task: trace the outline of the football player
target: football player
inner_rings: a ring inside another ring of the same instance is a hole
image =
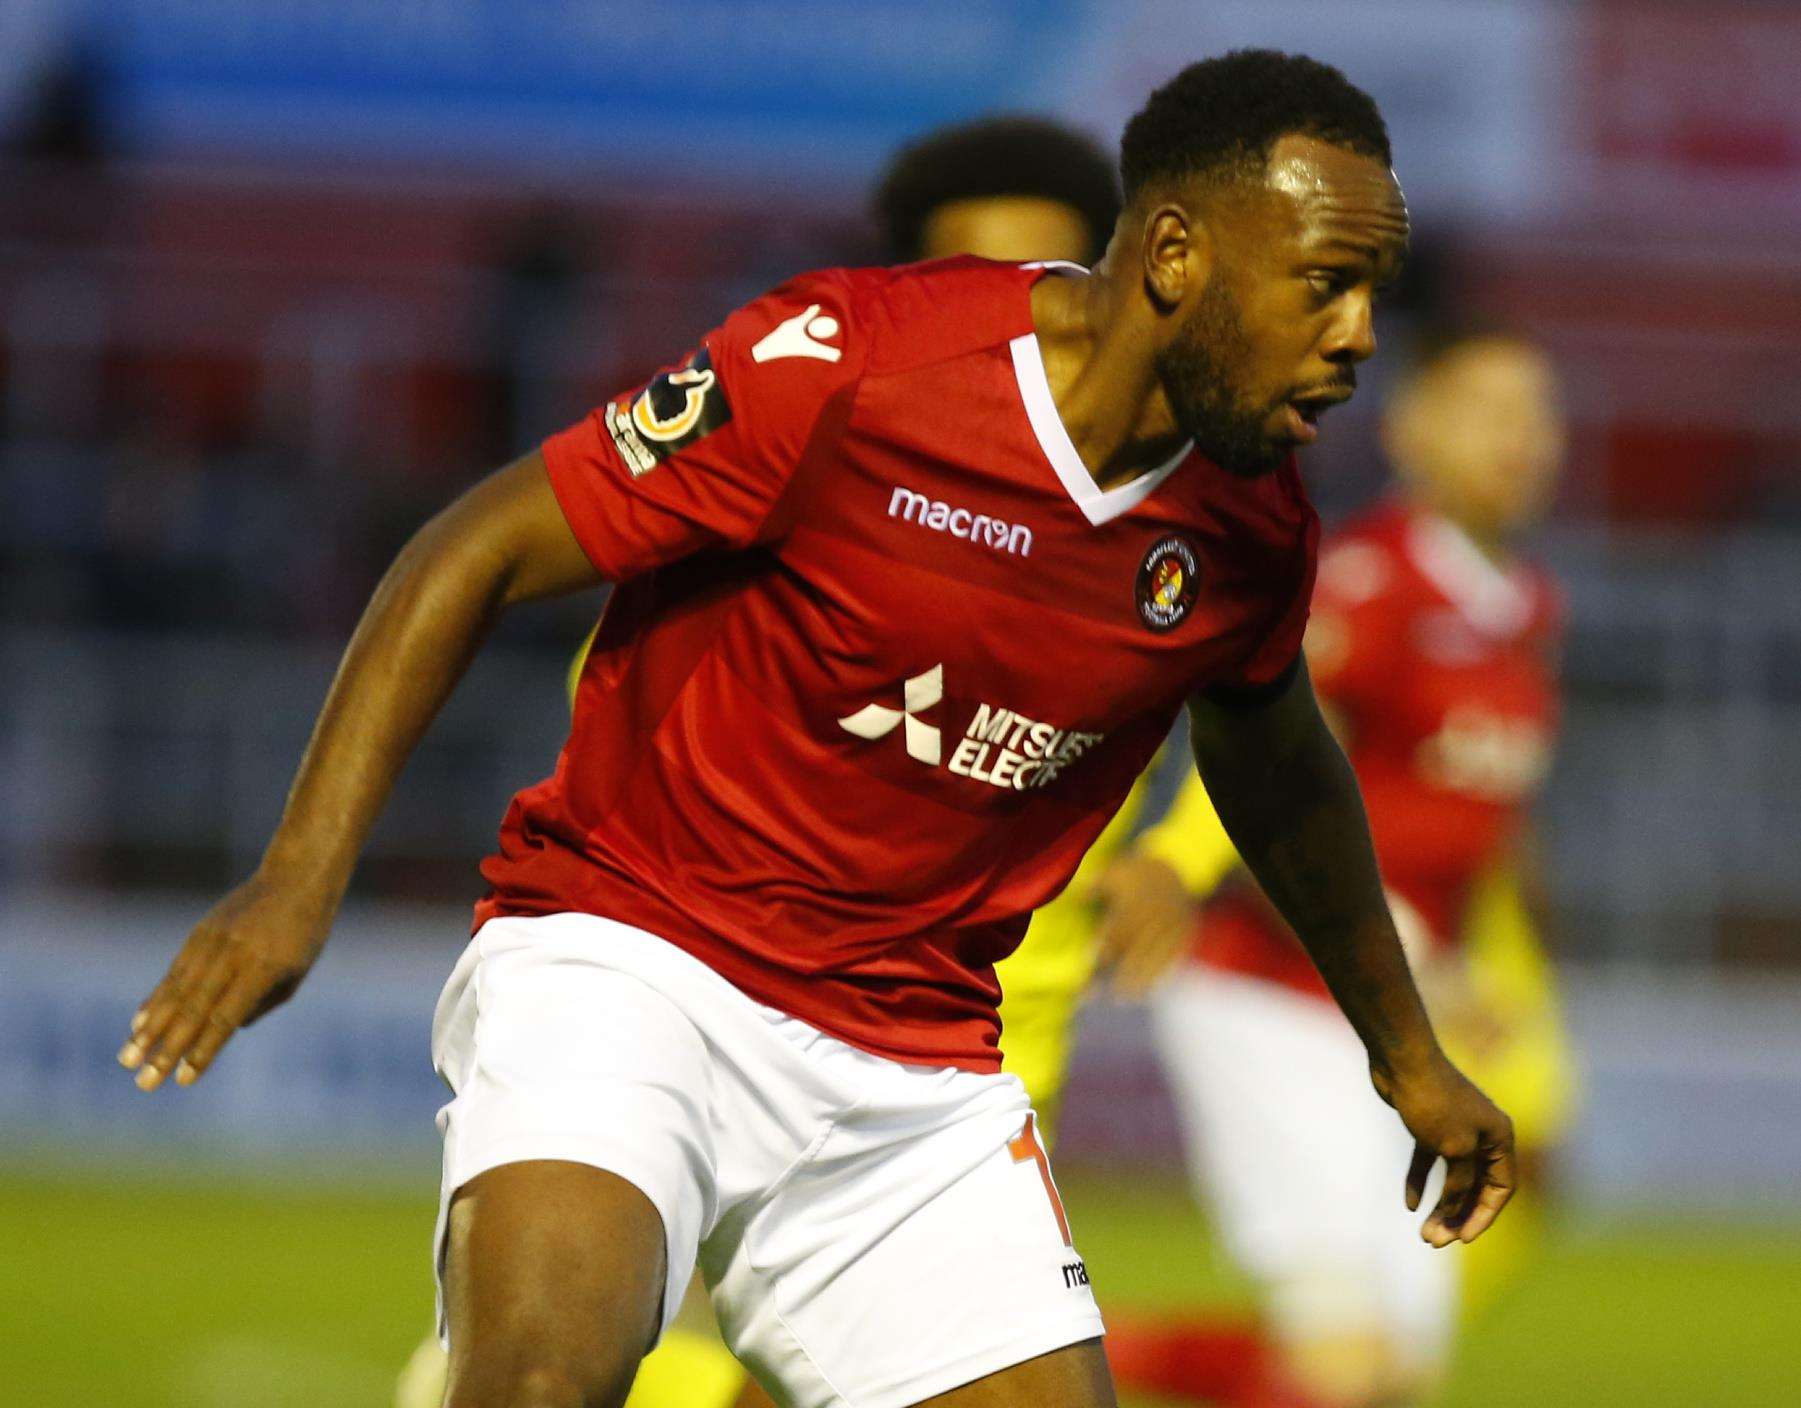
[[[618,1405],[701,1265],[728,1345],[785,1403],[1101,1408],[1114,1403],[1092,1291],[1019,1079],[1000,1070],[997,961],[1017,945],[1032,912],[1064,887],[1186,705],[1199,768],[1239,853],[1308,948],[1415,1147],[1402,1184],[1416,1206],[1435,1159],[1448,1170],[1422,1234],[1437,1247],[1476,1239],[1503,1209],[1514,1182],[1509,1121],[1445,1056],[1422,1005],[1383,895],[1354,778],[1321,715],[1300,652],[1318,533],[1293,460],[1375,350],[1373,304],[1404,258],[1408,223],[1379,112],[1330,66],[1254,49],[1191,65],[1151,96],[1122,139],[1123,214],[1096,270],[970,260],[804,274],[736,312],[687,356],[463,495],[405,548],[358,626],[261,866],[202,920],[135,1017],[120,1060],[147,1090],[199,1080],[237,1027],[291,995],[319,953],[361,846],[400,767],[498,614],[519,601],[615,582],[554,774],[513,799],[468,946],[439,999],[432,1052],[448,1085],[438,1262],[451,1405]]]

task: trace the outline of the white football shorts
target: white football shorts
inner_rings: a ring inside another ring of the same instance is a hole
[[[567,1159],[615,1172],[639,1188],[660,1212],[668,1244],[663,1324],[673,1318],[697,1260],[730,1349],[794,1408],[899,1408],[1104,1331],[1017,1077],[899,1063],[858,1050],[751,999],[683,950],[645,931],[575,913],[490,920],[469,944],[441,995],[433,1027],[433,1062],[455,1095],[437,1116],[445,1144],[436,1255],[442,1277],[448,1206],[457,1189],[486,1170],[518,1160]]]
[[[1267,1311],[1278,1333],[1294,1338],[1369,1333],[1385,1335],[1411,1366],[1428,1371],[1442,1366],[1457,1311],[1457,1249],[1434,1250],[1418,1234],[1443,1178],[1436,1172],[1420,1213],[1406,1210],[1403,1187],[1414,1144],[1396,1115],[1373,1091],[1364,1047],[1336,1006],[1270,982],[1192,965],[1179,969],[1152,998],[1154,1030],[1181,1119],[1190,1167],[1227,1251],[1265,1290]]]

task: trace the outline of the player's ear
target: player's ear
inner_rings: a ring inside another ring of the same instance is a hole
[[[1172,312],[1190,293],[1204,286],[1212,272],[1213,252],[1211,237],[1205,225],[1178,203],[1168,202],[1156,206],[1144,221],[1141,250],[1145,290],[1159,313]]]

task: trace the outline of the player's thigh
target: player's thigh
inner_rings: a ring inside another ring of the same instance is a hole
[[[703,1256],[727,1344],[793,1408],[906,1408],[1100,1336],[1103,1324],[1021,1087],[1012,1078],[899,1066],[847,1051],[868,1078],[867,1103],[835,1129],[766,1201],[737,1240],[710,1242]],[[1027,1380],[1069,1374],[1060,1362],[1034,1370]],[[1076,1408],[1108,1400],[1076,1396]]]
[[[1094,1339],[1059,1349],[926,1400],[921,1408],[1115,1408],[1117,1402],[1101,1340]]]
[[[713,1194],[710,1050],[682,1002],[606,962],[609,950],[588,926],[558,923],[583,916],[551,916],[541,920],[493,920],[473,941],[446,988],[434,1029],[434,1060],[455,1094],[437,1118],[445,1142],[438,1229],[438,1265],[445,1269],[453,1198],[468,1204],[471,1186],[507,1186],[510,1180],[485,1177],[513,1164],[576,1165],[587,1172],[557,1172],[558,1188],[631,1188],[609,1201],[628,1207],[649,1206],[660,1219],[665,1238],[652,1261],[666,1281],[662,1323],[674,1317],[690,1274]]]
[[[572,1385],[588,1403],[620,1399],[660,1326],[666,1273],[664,1228],[657,1210],[643,1193],[615,1173],[575,1162],[536,1160],[490,1168],[459,1189],[450,1209],[443,1292],[451,1346],[449,1402],[483,1404],[512,1386],[541,1378]]]

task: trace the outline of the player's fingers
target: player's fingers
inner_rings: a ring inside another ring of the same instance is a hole
[[[1096,975],[1103,978],[1110,978],[1119,962],[1119,921],[1114,910],[1110,909],[1100,918],[1095,931]]]
[[[1121,998],[1133,1001],[1142,1000],[1154,985],[1155,969],[1146,964],[1142,956],[1135,955],[1122,962],[1115,975],[1113,986]]]
[[[264,994],[265,985],[252,971],[246,970],[238,973],[206,1015],[197,1035],[175,1068],[176,1083],[181,1086],[191,1085],[209,1068],[223,1046],[255,1011]]]
[[[1406,1206],[1411,1213],[1418,1210],[1424,1197],[1426,1185],[1432,1169],[1437,1159],[1437,1152],[1425,1144],[1416,1142],[1406,1178]]]
[[[1169,917],[1161,915],[1149,921],[1151,928],[1144,941],[1135,947],[1130,976],[1131,996],[1145,997],[1154,989],[1180,955],[1185,930],[1171,923]]]
[[[181,1009],[184,993],[189,982],[216,955],[217,943],[211,934],[195,933],[183,946],[161,980],[132,1016],[130,1035],[118,1055],[119,1063],[129,1070],[138,1069],[149,1052],[155,1050]]]
[[[1490,1226],[1512,1196],[1517,1184],[1512,1131],[1509,1125],[1502,1129],[1495,1142],[1481,1151],[1484,1165],[1470,1210],[1458,1233],[1464,1242],[1472,1242]]]
[[[1124,997],[1135,998],[1142,996],[1149,984],[1149,978],[1154,970],[1154,957],[1147,942],[1146,917],[1138,905],[1128,905],[1120,908],[1115,917],[1115,942],[1117,953],[1114,986]]]
[[[1102,920],[1099,932],[1099,967],[1113,989],[1127,996],[1135,988],[1141,958],[1139,953],[1142,922],[1137,906],[1129,897],[1111,905]]]
[[[185,944],[146,998],[138,1007],[132,1016],[131,1029],[133,1036],[139,1036],[152,1026],[159,1015],[166,1020],[170,999],[186,979],[192,965],[191,944]]]
[[[172,972],[165,975],[132,1015],[129,1034],[117,1057],[120,1064],[130,1071],[141,1065],[145,1051],[153,1046],[170,1019],[173,1009],[172,998],[176,989]]]
[[[1458,1229],[1458,1238],[1465,1243],[1473,1242],[1492,1225],[1513,1194],[1514,1188],[1494,1183],[1485,1183],[1477,1192],[1474,1204]]]
[[[234,966],[227,952],[219,952],[213,961],[197,971],[176,1002],[173,1014],[153,1049],[146,1047],[136,1083],[142,1090],[155,1090],[186,1054],[205,1026],[209,1015],[233,977]]]
[[[1446,1172],[1444,1184],[1438,1203],[1422,1228],[1422,1236],[1436,1247],[1443,1247],[1456,1239],[1456,1232],[1470,1211],[1479,1178],[1480,1154],[1474,1152],[1456,1156],[1446,1155]]]

